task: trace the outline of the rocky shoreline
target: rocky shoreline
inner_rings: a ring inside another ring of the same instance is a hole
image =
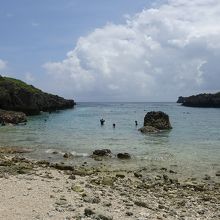
[[[148,167],[134,170],[122,169],[110,169],[109,165],[102,160],[97,161],[98,165],[94,166],[88,162],[83,162],[73,166],[66,163],[50,163],[49,161],[31,160],[24,155],[29,149],[1,148],[0,155],[0,195],[2,199],[0,201],[0,211],[2,219],[89,219],[101,219],[105,220],[116,219],[120,220],[129,219],[136,219],[140,220],[147,219],[220,219],[220,184],[207,175],[201,182],[195,179],[190,177],[184,181],[180,181],[176,176],[176,172],[165,167],[158,167],[153,169]]]
[[[184,97],[180,96],[177,101],[177,103],[181,103],[183,106],[194,107],[198,107],[215,108],[219,108],[220,106],[220,92],[213,94],[205,94],[207,93],[195,95],[187,97]]]
[[[76,103],[72,100],[68,100],[56,95],[46,93],[35,87],[31,85],[29,85],[24,82],[20,80],[8,77],[4,77],[0,75],[0,117],[3,111],[9,111],[8,113],[12,119],[10,122],[12,124],[15,119],[17,123],[23,122],[23,118],[19,121],[17,116],[18,114],[35,115],[39,114],[43,111],[45,112],[49,112],[66,109],[73,108]],[[14,119],[12,118],[14,113]],[[3,113],[6,114],[7,112]],[[1,122],[1,117],[0,120]]]

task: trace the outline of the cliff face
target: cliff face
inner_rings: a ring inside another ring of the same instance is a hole
[[[74,100],[67,100],[61,97],[54,95],[46,93],[38,89],[19,80],[7,77],[0,77],[0,109],[15,111],[23,112],[28,115],[33,115],[38,114],[42,111],[51,111],[69,108],[72,108],[75,104]]]
[[[220,106],[220,92],[219,92],[215,94],[200,94],[187,97],[179,97],[177,103],[182,103],[183,106],[196,107],[212,107],[219,108]]]

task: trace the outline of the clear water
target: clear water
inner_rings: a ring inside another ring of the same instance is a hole
[[[205,173],[214,174],[215,171],[220,169],[220,109],[208,108],[194,108],[184,107],[175,103],[78,103],[78,105],[73,109],[50,114],[44,113],[38,116],[29,117],[27,125],[0,127],[0,146],[20,146],[31,147],[35,149],[33,156],[40,158],[48,157],[55,150],[62,152],[72,152],[79,156],[86,156],[91,154],[94,149],[100,149],[107,148],[111,149],[113,153],[127,152],[133,155],[133,162],[141,166],[152,164],[162,164],[177,167],[183,171],[192,173]],[[157,134],[142,135],[137,129],[142,126],[144,117],[147,112],[152,110],[157,111],[161,110],[165,112],[170,116],[170,120],[173,127],[172,131]],[[102,128],[99,121],[102,117],[106,122]],[[137,128],[135,125],[135,119],[139,124]],[[114,130],[112,123],[117,124]]]

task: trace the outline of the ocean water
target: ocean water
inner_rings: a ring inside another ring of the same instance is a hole
[[[98,149],[109,148],[115,154],[122,152],[127,152],[131,154],[133,158],[129,163],[138,166],[158,165],[158,164],[175,168],[176,167],[183,172],[195,174],[203,174],[207,173],[213,175],[218,170],[220,170],[220,109],[208,108],[196,108],[184,107],[176,103],[78,103],[74,109],[66,110],[51,114],[43,113],[41,115],[29,117],[27,125],[11,126],[6,126],[0,127],[0,146],[14,146],[29,147],[35,149],[31,156],[39,159],[54,158],[60,161],[64,152],[71,152],[78,157],[85,158],[91,154],[94,149]],[[159,134],[153,134],[143,135],[137,129],[142,126],[145,114],[149,111],[160,111],[166,112],[169,116],[173,129]],[[100,126],[100,118],[104,118],[106,122],[104,126]],[[53,151],[60,152],[60,156],[51,155]],[[139,123],[137,127],[135,125],[135,119]],[[115,159],[111,164],[117,164]],[[115,129],[111,124],[116,123]]]

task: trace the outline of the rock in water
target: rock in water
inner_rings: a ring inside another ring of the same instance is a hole
[[[13,111],[23,112],[28,115],[33,115],[38,114],[42,111],[53,111],[61,109],[72,108],[75,104],[73,100],[67,100],[61,97],[54,95],[46,93],[38,89],[31,85],[29,85],[19,80],[7,77],[0,76],[0,109],[8,110]]]
[[[172,127],[169,120],[169,116],[165,113],[161,111],[156,111],[158,112],[152,111],[153,112],[149,112],[145,115],[144,122],[144,126],[138,130],[141,131],[143,133],[156,133],[160,131],[161,130],[165,130],[172,129]]]
[[[110,156],[111,155],[111,151],[108,149],[97,149],[99,150],[95,150],[93,153],[94,156]]]
[[[27,121],[27,118],[25,114],[21,112],[17,112],[11,111],[0,110],[0,123],[5,124],[14,124],[23,123]]]
[[[168,129],[172,129],[169,119],[169,116],[165,113],[161,111],[156,111],[158,112],[153,111],[152,112],[148,112],[145,116],[144,121],[144,126],[151,126],[157,129],[162,130]]]
[[[150,126],[144,126],[138,130],[143,133],[156,133],[160,131],[160,130],[154,127]]]
[[[118,153],[117,156],[119,159],[130,159],[131,157],[132,156],[128,153]]]

